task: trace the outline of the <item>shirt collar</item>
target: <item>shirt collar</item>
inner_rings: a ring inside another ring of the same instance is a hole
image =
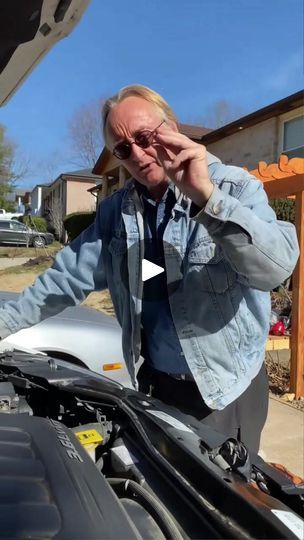
[[[147,201],[156,204],[156,202],[151,196],[146,186],[144,186],[137,181],[135,179],[134,183],[140,198],[143,201]],[[177,200],[175,186],[174,184],[171,180],[168,185],[168,187],[161,200],[166,201],[168,197],[168,195],[172,196],[173,193],[174,198],[175,202]]]

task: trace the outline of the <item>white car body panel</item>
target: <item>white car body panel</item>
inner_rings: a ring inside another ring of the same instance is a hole
[[[74,359],[94,371],[120,383],[125,386],[132,387],[129,375],[123,357],[121,339],[121,330],[117,322],[114,318],[90,308],[82,307],[70,307],[54,317],[49,318],[36,325],[18,332],[9,336],[0,342],[0,351],[8,347],[33,349],[38,351],[51,353],[54,358],[58,352],[61,359]],[[0,294],[0,304],[9,300],[17,299],[18,293],[4,293]],[[121,369],[104,370],[105,364],[122,364]]]

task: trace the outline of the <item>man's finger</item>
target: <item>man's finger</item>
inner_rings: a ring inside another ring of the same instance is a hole
[[[174,159],[171,163],[170,166],[171,170],[177,169],[185,162],[189,160],[196,159],[202,159],[200,155],[195,147],[191,148],[188,148],[184,150],[181,151]]]
[[[158,157],[162,165],[166,166],[172,162],[175,158],[177,154],[177,152],[165,147],[165,146],[158,143],[154,143],[153,146],[156,149]]]
[[[171,149],[176,152],[190,147],[195,147],[198,145],[185,136],[177,132],[170,130],[165,130],[161,132],[160,131],[155,134],[154,139],[157,142]]]

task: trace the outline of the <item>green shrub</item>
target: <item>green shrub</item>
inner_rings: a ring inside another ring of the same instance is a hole
[[[17,219],[21,222],[25,224],[29,227],[39,231],[42,232],[47,232],[48,228],[47,220],[44,218],[36,216],[27,215],[25,216],[21,216]]]
[[[276,213],[277,219],[294,223],[295,217],[295,199],[275,199],[270,201],[270,205]]]
[[[96,212],[78,212],[67,215],[64,219],[64,226],[67,233],[70,241],[74,240],[77,236],[94,222],[96,214]]]

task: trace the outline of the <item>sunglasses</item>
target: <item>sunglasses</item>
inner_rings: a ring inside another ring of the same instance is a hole
[[[131,157],[132,149],[132,145],[135,144],[141,148],[144,149],[148,148],[152,143],[153,137],[156,131],[165,121],[164,119],[153,131],[149,130],[144,130],[136,134],[133,141],[125,140],[118,143],[113,150],[113,155],[117,158],[121,160],[125,160]]]

